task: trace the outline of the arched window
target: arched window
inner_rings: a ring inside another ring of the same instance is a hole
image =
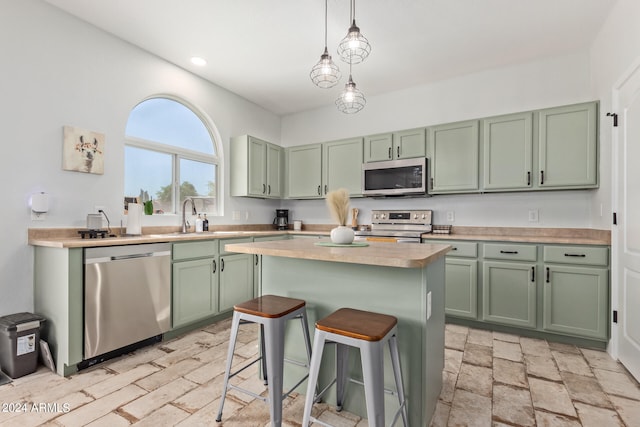
[[[197,211],[213,215],[218,215],[218,181],[219,160],[217,146],[212,133],[205,123],[193,110],[177,100],[166,98],[151,98],[140,103],[131,112],[127,123],[125,149],[125,202],[136,199],[141,203],[149,200],[153,201],[154,214],[175,213],[181,212],[181,204],[188,196],[195,200]]]

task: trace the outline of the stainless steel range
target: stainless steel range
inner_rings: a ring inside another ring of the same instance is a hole
[[[383,241],[401,243],[420,243],[422,234],[432,232],[432,210],[372,210],[371,230],[359,230],[355,232],[356,240]]]

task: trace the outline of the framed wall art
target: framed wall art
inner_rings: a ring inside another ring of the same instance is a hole
[[[100,133],[90,131],[70,126],[63,126],[63,169],[73,171],[96,174],[104,174],[104,155],[105,135]]]

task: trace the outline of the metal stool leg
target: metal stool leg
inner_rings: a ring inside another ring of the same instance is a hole
[[[271,422],[271,426],[277,427],[281,426],[282,418],[283,382],[280,380],[283,376],[284,360],[284,319],[271,319],[265,322],[265,340],[267,368],[270,378],[274,379],[269,382],[268,390]]]
[[[408,427],[408,417],[403,384],[403,380],[398,347],[396,335],[392,335],[389,340],[389,347],[393,369],[398,399],[401,409],[401,413],[403,421],[403,426]]]
[[[366,402],[368,423],[370,427],[383,427],[385,423],[384,400],[384,380],[383,357],[383,343],[379,342],[363,342],[360,347],[362,364],[363,379],[365,390],[365,398]]]
[[[336,401],[337,411],[341,411],[343,406],[347,380],[348,366],[349,346],[340,343],[336,343]]]
[[[239,325],[240,323],[240,316],[238,312],[234,312],[232,321],[232,325],[229,344],[226,367],[224,380],[223,391],[221,398],[218,414],[216,419],[217,423],[221,421],[223,409],[228,388],[229,378],[231,370],[233,356],[234,354]]]
[[[311,413],[315,398],[315,391],[317,388],[318,377],[325,343],[325,333],[316,329],[314,334],[313,349],[310,363],[304,409],[302,427],[308,427],[311,420]]]
[[[264,325],[260,323],[260,334],[261,356],[261,362],[263,379],[264,385],[268,385],[268,374],[266,360],[265,336],[264,333]]]

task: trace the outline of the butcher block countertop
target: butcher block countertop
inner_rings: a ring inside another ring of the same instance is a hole
[[[382,242],[368,242],[368,246],[322,246],[323,244],[330,243],[329,239],[323,240],[300,239],[246,243],[225,244],[225,251],[291,258],[382,266],[408,268],[422,268],[436,259],[445,255],[452,247],[447,244],[401,244]]]

